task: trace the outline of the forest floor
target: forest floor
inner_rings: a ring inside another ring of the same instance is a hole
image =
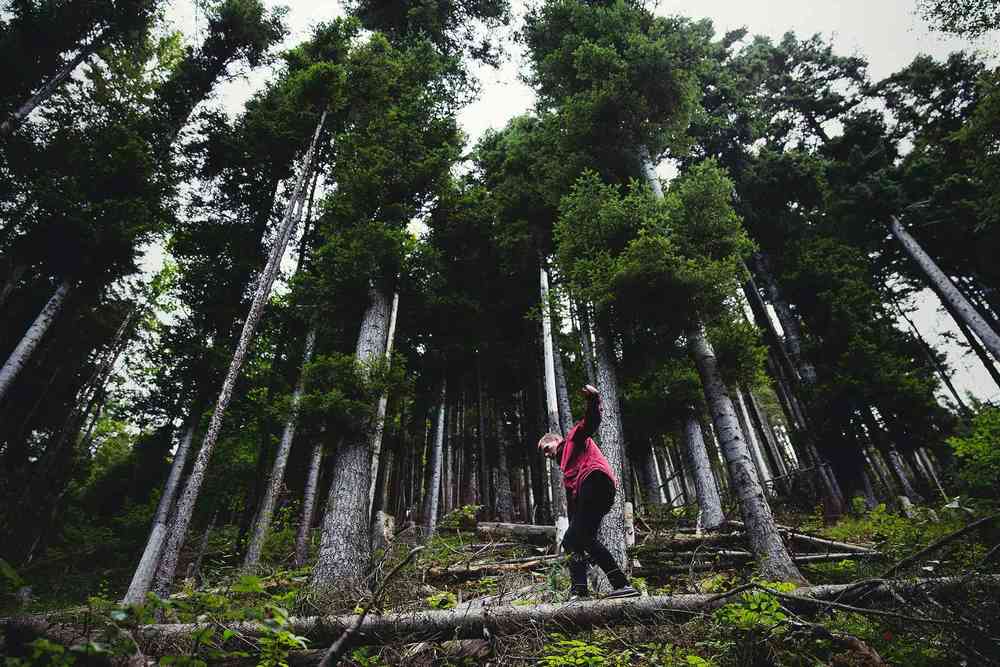
[[[757,579],[737,523],[711,535],[697,536],[683,517],[666,510],[638,517],[636,546],[631,550],[633,581],[644,597],[613,602],[569,602],[568,575],[563,558],[552,553],[545,539],[477,535],[474,508],[461,508],[446,517],[434,538],[422,540],[415,529],[400,531],[389,548],[379,553],[376,579],[407,558],[416,544],[424,547],[388,581],[377,601],[359,594],[319,607],[304,593],[311,569],[290,567],[294,536],[292,526],[279,526],[265,547],[266,566],[252,576],[240,572],[234,547],[236,527],[221,527],[211,538],[200,577],[166,600],[153,599],[142,610],[117,608],[120,574],[91,570],[92,595],[71,602],[60,587],[56,568],[80,570],[80,562],[53,563],[52,580],[32,579],[38,598],[15,610],[10,599],[3,615],[43,619],[54,629],[28,648],[18,644],[39,634],[18,635],[9,623],[4,653],[28,652],[21,662],[9,658],[7,664],[91,664],[94,660],[135,664],[318,664],[327,646],[341,633],[335,619],[319,628],[311,618],[353,614],[371,606],[360,640],[348,647],[342,664],[363,665],[720,665],[1000,665],[1000,559],[1000,520],[990,520],[923,554],[920,550],[988,515],[992,508],[920,510],[910,519],[881,507],[825,526],[821,516],[779,511],[786,538],[813,590]],[[469,619],[477,614],[489,619],[485,633]],[[71,642],[57,627],[72,627],[79,636]],[[915,554],[920,557],[892,572],[894,565]],[[147,660],[136,658],[136,642]],[[864,586],[835,586],[873,580]]]

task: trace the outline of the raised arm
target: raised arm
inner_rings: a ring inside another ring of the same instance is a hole
[[[579,427],[574,434],[575,439],[579,439],[581,444],[596,432],[600,424],[602,415],[602,411],[600,395],[597,389],[591,385],[586,385],[581,391],[586,400],[585,413]]]

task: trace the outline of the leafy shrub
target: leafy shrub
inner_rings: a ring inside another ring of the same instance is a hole
[[[545,644],[543,655],[538,662],[545,667],[558,667],[582,665],[599,666],[606,665],[608,660],[605,649],[599,645],[590,643],[580,639],[567,639],[560,635],[553,635],[555,642]]]
[[[971,492],[992,497],[1000,484],[1000,429],[1000,408],[992,407],[983,407],[973,419],[972,430],[968,435],[951,437],[948,441],[960,463],[959,476],[968,485]]]
[[[455,594],[449,591],[443,591],[425,598],[428,606],[434,609],[451,609],[457,606],[457,598]]]

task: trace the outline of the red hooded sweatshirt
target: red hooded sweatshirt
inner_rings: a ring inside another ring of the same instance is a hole
[[[600,397],[595,395],[588,399],[584,418],[576,423],[570,430],[566,436],[562,454],[559,465],[564,477],[564,484],[570,499],[574,499],[583,481],[593,472],[599,471],[605,474],[617,488],[618,482],[607,460],[591,437],[600,424],[602,411]]]

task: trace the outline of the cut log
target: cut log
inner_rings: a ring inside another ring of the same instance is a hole
[[[485,540],[494,539],[517,539],[530,542],[551,543],[556,537],[556,527],[551,525],[538,525],[526,524],[479,522],[476,531],[478,537]]]
[[[534,632],[579,630],[601,626],[618,626],[656,623],[676,615],[688,621],[693,613],[709,613],[733,600],[734,591],[719,595],[691,594],[522,606],[473,607],[469,603],[447,611],[420,611],[366,617],[356,635],[360,644],[408,643],[451,639],[475,639],[520,633],[530,628]],[[828,603],[850,604],[860,601],[867,605],[903,597],[950,594],[1000,595],[1000,575],[989,576],[898,580],[875,580],[838,585],[825,585],[800,588],[783,603],[790,609],[803,613],[823,608]],[[10,618],[5,624],[6,648],[19,650],[26,642],[41,636],[60,643],[80,642],[93,631],[83,623],[64,624],[42,616]],[[133,630],[133,635],[146,655],[157,655],[166,650],[173,650],[207,625],[201,624],[163,624],[141,626]],[[312,645],[329,644],[356,622],[356,615],[290,618],[286,630],[307,638]],[[245,621],[215,625],[219,637],[224,628],[236,632],[224,645],[246,649],[246,641],[262,636],[268,630],[258,622]],[[934,625],[935,619],[913,619]]]
[[[497,563],[462,563],[444,567],[432,567],[427,570],[427,575],[431,577],[447,577],[461,579],[505,573],[529,571],[556,561],[561,557],[556,555],[551,555],[506,561]]]

